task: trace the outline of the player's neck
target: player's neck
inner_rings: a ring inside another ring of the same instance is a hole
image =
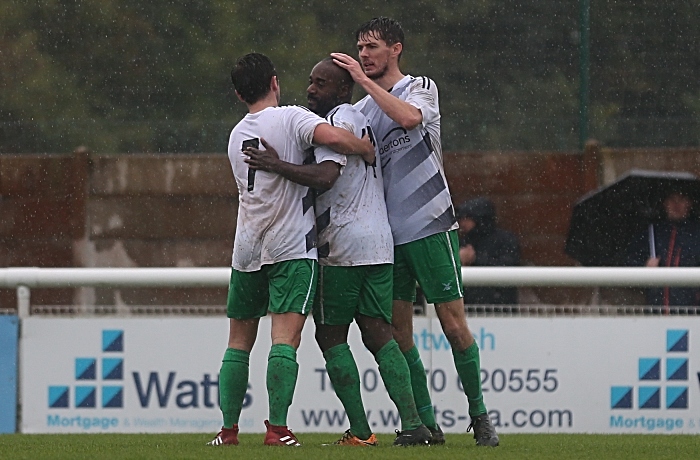
[[[389,69],[379,78],[372,80],[378,85],[382,88],[387,91],[394,87],[396,83],[398,83],[405,76],[397,66],[393,68]]]
[[[272,107],[277,107],[278,105],[277,98],[273,91],[267,94],[268,95],[253,104],[247,104],[248,112],[252,114],[259,112],[267,108]]]

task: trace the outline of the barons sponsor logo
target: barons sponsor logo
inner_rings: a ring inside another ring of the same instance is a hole
[[[611,409],[662,409],[688,409],[689,377],[689,361],[687,353],[689,352],[689,329],[669,329],[666,333],[666,349],[663,355],[652,357],[640,357],[638,361],[638,376],[637,385],[611,387]],[[637,397],[635,405],[635,393]]]
[[[53,409],[69,408],[86,409],[98,407],[98,402],[102,408],[123,408],[124,344],[124,330],[102,330],[102,339],[101,354],[88,357],[74,357],[74,381],[66,384],[58,385],[49,385],[48,390],[48,408]],[[98,401],[98,390],[100,397]]]

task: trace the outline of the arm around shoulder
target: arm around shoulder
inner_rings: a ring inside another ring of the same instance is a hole
[[[362,156],[364,160],[370,163],[374,161],[375,150],[368,138],[359,139],[355,135],[344,129],[335,127],[325,123],[317,125],[313,137],[313,142],[316,144],[324,145],[339,153],[348,155],[353,154],[358,154]]]
[[[323,161],[317,164],[307,164],[299,165],[281,160],[278,154],[273,147],[269,145],[265,139],[261,138],[261,142],[266,149],[262,151],[253,147],[247,147],[243,153],[248,157],[244,160],[252,170],[261,170],[277,174],[291,181],[304,186],[315,188],[321,190],[326,190],[331,188],[339,176],[341,165],[333,161]]]

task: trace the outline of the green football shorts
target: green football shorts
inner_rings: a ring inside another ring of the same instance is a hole
[[[351,324],[356,315],[360,314],[370,317],[384,319],[387,323],[391,323],[392,305],[392,264],[379,264],[377,265],[353,266],[349,267],[341,266],[322,266],[319,278],[319,285],[313,311],[314,320],[317,324],[334,325]]]
[[[459,242],[456,229],[448,232],[440,233],[394,247],[394,286],[393,299],[414,302],[416,298],[416,281],[420,285],[428,303],[443,303],[458,299],[463,297],[463,287],[461,275],[461,265],[459,257]]]
[[[287,313],[291,312],[307,315],[311,309],[317,286],[318,272],[318,264],[316,260],[308,259],[296,259],[263,266],[260,270],[252,272],[243,272],[232,269],[227,302],[227,314],[228,318],[243,319],[259,318],[266,315],[268,311],[272,313]]]

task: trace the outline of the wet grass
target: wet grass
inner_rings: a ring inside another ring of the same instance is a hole
[[[479,459],[654,459],[700,459],[700,436],[688,435],[572,435],[568,434],[536,435],[501,435],[501,446],[494,448],[476,447],[470,435],[446,434],[447,443],[443,446],[408,448],[392,447],[393,435],[378,435],[380,446],[375,448],[323,446],[339,438],[340,434],[302,434],[297,435],[304,446],[297,448],[267,447],[262,445],[264,434],[241,434],[239,446],[215,447],[205,446],[213,435],[201,434],[142,434],[0,435],[0,459],[218,459],[223,458],[305,460],[326,459],[343,460],[382,459],[421,460],[458,458]]]

